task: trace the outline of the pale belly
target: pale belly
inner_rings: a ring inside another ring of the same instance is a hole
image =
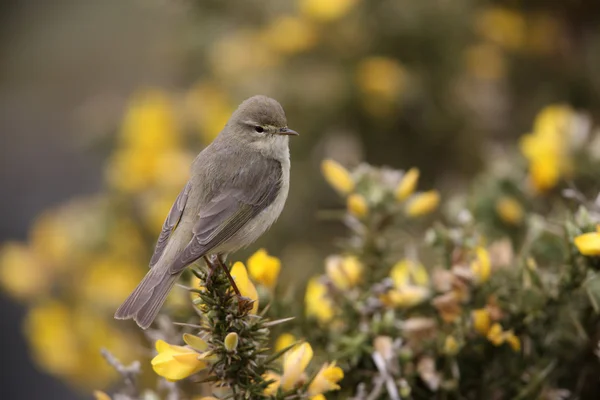
[[[289,166],[282,166],[283,169],[282,184],[280,192],[276,198],[269,206],[250,221],[228,240],[224,243],[211,251],[212,254],[227,253],[233,252],[249,245],[256,241],[259,237],[263,235],[278,218],[284,207],[288,195],[289,187]]]

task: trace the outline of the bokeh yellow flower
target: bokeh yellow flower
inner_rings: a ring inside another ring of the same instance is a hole
[[[253,300],[252,308],[250,312],[255,315],[258,310],[259,304],[258,293],[254,285],[249,278],[247,273],[246,268],[242,262],[236,262],[231,269],[230,273],[234,279],[237,286],[243,296]]]
[[[259,249],[247,260],[248,271],[253,280],[261,284],[271,290],[273,290],[277,282],[277,281],[281,267],[281,262],[279,258],[269,255],[265,249]]]
[[[347,209],[349,213],[359,218],[365,217],[368,213],[369,209],[366,199],[361,195],[357,193],[353,193],[348,196],[347,201]]]
[[[430,292],[428,288],[412,285],[405,285],[401,287],[392,289],[380,296],[380,301],[385,305],[389,307],[406,308],[410,308],[422,303],[424,301],[430,296]]]
[[[119,306],[137,285],[144,276],[143,266],[109,255],[95,257],[83,272],[80,284],[78,287],[81,292],[83,298],[88,304],[99,305],[111,310]]]
[[[271,48],[276,51],[285,54],[294,54],[308,50],[316,44],[318,37],[314,28],[310,21],[296,16],[282,16],[276,18],[262,33],[262,37]]]
[[[411,168],[403,175],[402,179],[399,184],[395,190],[395,198],[399,201],[403,201],[407,199],[410,195],[414,193],[418,182],[420,173],[419,169],[415,168]]]
[[[367,98],[371,98],[377,100],[381,100],[387,103],[391,102],[397,99],[404,90],[407,79],[407,74],[403,66],[396,59],[375,56],[367,58],[360,62],[357,68],[356,77],[358,87]]]
[[[195,121],[197,127],[205,144],[210,143],[225,126],[229,118],[234,110],[234,106],[226,91],[215,83],[208,81],[200,81],[193,86],[188,93],[185,100],[187,111],[191,119]]]
[[[505,336],[501,326],[499,323],[494,323],[490,328],[487,334],[487,339],[495,346],[499,346],[504,343],[505,339]]]
[[[279,352],[295,343],[297,340],[295,336],[289,333],[280,334],[275,343],[274,349],[275,353]]]
[[[105,392],[96,390],[93,393],[95,400],[111,400],[111,397],[107,394]]]
[[[533,132],[522,137],[520,143],[521,152],[529,162],[529,177],[535,189],[541,192],[554,188],[562,177],[570,175],[571,169],[571,161],[569,151],[569,126],[573,113],[569,107],[562,105],[552,105],[543,109],[536,118]]]
[[[497,213],[501,220],[507,224],[512,225],[520,225],[523,219],[524,215],[524,211],[522,206],[520,202],[513,197],[507,196],[503,196],[497,200],[495,207]]]
[[[276,394],[281,384],[281,376],[275,372],[269,371],[262,376],[265,381],[274,381],[271,383],[264,389],[263,394],[268,396],[272,396]]]
[[[30,231],[29,237],[30,241],[30,247],[39,259],[43,259],[46,265],[52,266],[53,269],[64,270],[68,264],[68,260],[72,257],[75,250],[74,245],[74,228],[70,226],[73,222],[68,213],[69,208],[56,211],[52,210],[43,213],[37,217]]]
[[[105,386],[115,377],[116,373],[113,368],[108,365],[101,355],[99,349],[103,347],[108,348],[116,354],[124,362],[128,362],[135,356],[134,347],[130,346],[134,338],[114,328],[106,318],[85,308],[74,308],[56,300],[48,300],[30,309],[25,321],[24,330],[29,341],[32,355],[37,364],[52,374],[80,385],[91,387],[100,387]]]
[[[169,344],[162,340],[156,341],[156,349],[158,353],[151,361],[152,368],[157,374],[169,380],[174,381],[183,379],[207,367],[206,363],[202,358],[201,354],[190,348],[179,346]]]
[[[487,339],[495,346],[500,346],[505,343],[508,343],[511,348],[516,352],[519,352],[521,349],[521,342],[519,338],[514,334],[512,330],[504,331],[502,327],[499,323],[494,323],[489,330],[487,334]]]
[[[483,247],[480,246],[475,249],[476,258],[471,263],[471,271],[479,283],[485,282],[489,279],[491,272],[491,262],[488,251]]]
[[[423,216],[431,213],[436,210],[440,202],[440,197],[439,193],[435,190],[430,191],[417,194],[411,199],[409,201],[406,208],[406,214],[410,217],[414,218]]]
[[[157,173],[160,169],[159,160],[162,155],[171,153],[179,148],[180,144],[179,130],[171,101],[164,93],[156,90],[148,90],[134,96],[125,116],[121,131],[119,147],[112,155],[106,170],[106,178],[110,186],[124,192],[133,193],[147,188],[156,183]],[[171,176],[180,177],[171,171]]]
[[[283,365],[283,373],[281,377],[281,388],[284,390],[291,390],[299,382],[303,375],[305,370],[313,356],[313,350],[309,343],[305,342],[293,348],[285,354]]]
[[[12,296],[20,300],[31,300],[36,297],[45,295],[51,283],[48,269],[43,267],[43,265],[33,252],[26,245],[15,242],[9,242],[4,244],[0,250],[0,285]]]
[[[310,384],[307,391],[308,395],[313,396],[330,391],[339,390],[340,388],[338,382],[342,380],[344,376],[343,370],[339,367],[335,363],[328,363],[324,364]]]
[[[476,27],[479,33],[485,38],[509,50],[518,50],[523,47],[526,39],[526,22],[524,16],[515,11],[506,8],[498,7],[490,7],[482,12],[476,19]]]
[[[447,336],[445,339],[444,343],[444,347],[443,349],[445,354],[452,356],[456,355],[457,354],[459,350],[459,346],[457,341],[455,337],[453,336]]]
[[[507,331],[505,334],[505,339],[506,341],[515,352],[519,352],[521,349],[521,343],[520,339],[511,331]]]
[[[320,21],[326,22],[335,20],[340,18],[347,14],[356,4],[358,0],[329,0],[325,1],[319,0],[298,0],[300,11],[308,17]]]
[[[249,76],[259,73],[267,71],[281,63],[282,59],[281,55],[275,51],[262,40],[261,33],[254,30],[246,29],[239,29],[237,30],[231,30],[227,35],[222,37],[215,41],[210,50],[209,55],[211,69],[213,73],[218,79],[228,81],[230,83],[241,82],[248,79]]]
[[[420,286],[425,286],[429,285],[429,276],[425,267],[420,262],[416,262],[410,259],[403,259],[395,264],[390,272],[390,276],[397,288],[400,288],[411,283]]]
[[[591,232],[580,235],[574,238],[574,243],[577,248],[582,255],[589,256],[600,256],[600,225],[598,225],[596,232]]]
[[[326,181],[337,191],[342,195],[346,195],[353,191],[355,186],[354,180],[348,170],[347,170],[340,164],[335,161],[328,159],[322,161],[321,166],[321,171]]]
[[[307,285],[305,296],[305,310],[307,316],[316,318],[322,324],[328,323],[334,317],[334,310],[332,302],[327,296],[327,288],[323,282],[317,277],[315,277],[310,279]]]
[[[486,336],[490,329],[491,323],[491,319],[490,314],[487,308],[482,308],[480,309],[476,309],[471,312],[472,321],[474,329],[480,334]]]
[[[349,289],[357,285],[360,281],[363,271],[363,265],[357,257],[353,256],[342,256],[334,255],[326,258],[325,263],[325,268],[327,275],[331,280],[335,287],[341,290]]]
[[[46,370],[59,375],[68,376],[74,374],[79,366],[79,352],[77,335],[72,326],[72,316],[69,309],[65,305],[55,301],[48,301],[31,309],[26,317],[25,326],[25,334],[29,337],[35,361]]]

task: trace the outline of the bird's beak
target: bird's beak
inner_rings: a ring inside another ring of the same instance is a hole
[[[280,135],[296,136],[300,135],[297,132],[286,127],[287,128],[282,128],[276,133]]]

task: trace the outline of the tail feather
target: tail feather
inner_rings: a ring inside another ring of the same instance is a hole
[[[154,267],[150,269],[144,278],[132,293],[117,310],[114,316],[117,319],[129,319],[133,318],[142,329],[148,328],[156,317],[168,294],[179,277],[181,273],[173,275],[161,268]]]

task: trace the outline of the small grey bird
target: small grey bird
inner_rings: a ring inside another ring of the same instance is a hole
[[[283,108],[276,100],[260,95],[245,100],[233,114],[217,138],[198,155],[192,165],[190,179],[175,201],[165,221],[150,262],[150,270],[141,282],[114,314],[117,319],[134,319],[141,328],[145,329],[153,322],[171,289],[186,267],[202,257],[215,256],[222,267],[228,272],[222,261],[222,257],[254,242],[275,222],[282,210],[288,194],[290,162],[288,136],[298,134],[287,127],[287,121]]]

